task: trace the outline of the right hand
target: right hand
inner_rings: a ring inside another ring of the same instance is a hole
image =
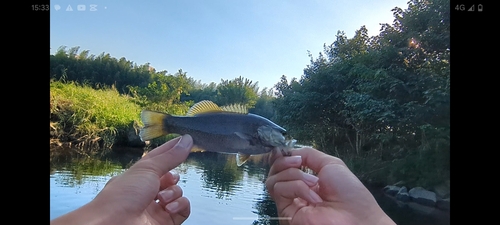
[[[276,203],[277,209],[281,224],[299,225],[306,224],[328,224],[332,225],[339,224],[395,224],[382,210],[371,193],[349,169],[343,161],[336,157],[331,156],[312,148],[302,148],[291,151],[292,156],[276,158],[270,170],[266,184],[267,190]],[[301,165],[306,166],[315,172],[317,176],[305,173],[299,169]]]

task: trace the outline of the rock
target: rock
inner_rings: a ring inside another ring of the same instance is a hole
[[[398,191],[396,195],[396,199],[403,202],[407,202],[410,201],[410,197],[406,187],[404,186],[402,187],[401,187],[399,191]]]
[[[143,142],[140,138],[139,133],[140,127],[136,121],[134,121],[129,124],[127,134],[126,141],[125,145],[129,147],[137,147],[141,148],[146,146],[149,145],[149,141]]]
[[[127,146],[132,147],[144,147],[145,145],[145,144],[140,138],[135,129],[130,129],[127,134]]]
[[[397,194],[400,189],[400,187],[392,185],[388,185],[384,187],[383,190],[385,193],[391,196],[395,196],[393,195]]]
[[[416,187],[414,188],[413,188],[408,192],[411,200],[417,203],[421,204],[425,206],[435,206],[437,201],[437,198],[436,193],[427,190],[421,187]]]
[[[447,199],[439,199],[436,204],[436,207],[440,209],[447,210],[449,211],[450,209],[450,198],[445,198]]]
[[[443,184],[434,186],[432,190],[434,191],[439,198],[449,198],[450,196],[450,187],[444,183]]]

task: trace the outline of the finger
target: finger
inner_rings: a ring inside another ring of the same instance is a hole
[[[294,180],[292,181],[279,182],[274,185],[275,192],[282,200],[286,198],[286,202],[290,203],[296,198],[300,198],[306,200],[307,202],[315,204],[323,201],[319,195],[308,187],[303,181],[299,180]]]
[[[269,172],[269,176],[271,176],[289,168],[299,168],[302,163],[302,159],[300,155],[295,156],[285,157],[280,157],[276,158],[276,159],[272,165]]]
[[[280,149],[276,148],[274,149],[268,154],[267,158],[269,165],[273,165],[275,161],[276,160],[281,157],[282,157],[282,154],[278,153]]]
[[[158,177],[161,177],[169,171],[173,169],[185,161],[188,156],[193,145],[193,141],[190,135],[183,135],[174,146],[170,149],[166,148],[171,144],[165,144],[153,150],[155,153],[153,154],[149,153],[147,157],[143,158],[133,165],[129,170],[143,169],[152,171],[158,175]]]
[[[274,194],[274,190],[273,189],[275,184],[279,182],[289,181],[296,180],[300,180],[307,184],[310,187],[314,187],[317,183],[319,178],[313,175],[306,173],[297,168],[289,168],[285,170],[284,170],[279,173],[274,175],[267,178],[266,183],[266,187],[269,193]]]
[[[344,162],[340,159],[336,157],[329,155],[326,154],[320,151],[313,148],[307,147],[306,147],[291,151],[291,152],[293,156],[301,156],[302,160],[302,165],[306,166],[313,170],[315,173],[319,173],[320,169],[324,167],[329,164],[335,164],[339,165],[346,166]]]
[[[336,201],[351,202],[357,199],[362,199],[365,203],[369,201],[375,201],[372,195],[366,187],[347,167],[339,164],[329,164],[322,168],[320,173],[318,174],[319,180],[319,188],[317,189],[318,193],[330,193],[327,195],[325,195],[325,200],[332,201]]]
[[[180,137],[177,137],[168,141],[160,146],[152,150],[145,155],[142,159],[147,159],[156,156],[165,152],[173,148],[179,141],[182,137],[183,136],[178,136]]]
[[[180,178],[179,174],[174,170],[172,170],[165,174],[160,178],[160,187],[159,191],[171,186],[177,184]]]
[[[121,174],[114,176],[110,179],[108,181],[105,185],[105,187],[115,180],[117,179],[117,176],[118,178]]]
[[[185,197],[181,197],[168,204],[165,208],[166,211],[170,213],[172,218],[174,222],[174,224],[180,224],[184,222],[189,216],[190,214],[190,204],[189,200]]]
[[[352,199],[360,199],[360,194],[365,195],[364,199],[369,199],[373,200],[369,191],[362,183],[352,172],[342,160],[336,157],[328,155],[315,149],[305,147],[292,152],[292,155],[300,155],[302,158],[302,164],[313,170],[317,175],[319,179],[319,187],[314,188],[317,193],[330,193],[329,195],[325,195],[325,200],[332,201],[349,201]]]
[[[157,197],[159,201],[158,203],[164,207],[171,202],[178,198],[182,197],[183,192],[181,188],[177,185],[175,185],[170,187],[169,187],[159,192]]]

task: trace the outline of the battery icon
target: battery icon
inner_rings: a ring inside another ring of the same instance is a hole
[[[478,12],[482,12],[483,11],[483,7],[482,4],[478,4]]]

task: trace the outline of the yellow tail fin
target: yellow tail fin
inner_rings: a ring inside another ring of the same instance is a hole
[[[144,125],[139,134],[140,137],[142,141],[145,141],[149,140],[168,134],[164,129],[164,119],[169,115],[167,114],[145,110],[141,112],[141,119]]]

